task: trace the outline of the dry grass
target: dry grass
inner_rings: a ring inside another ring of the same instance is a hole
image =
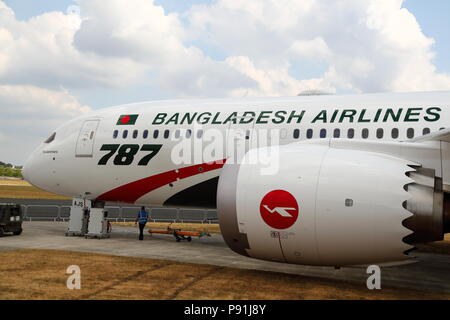
[[[146,228],[149,229],[159,229],[166,230],[169,225],[173,229],[181,229],[184,231],[195,231],[208,233],[213,234],[221,234],[220,228],[218,224],[214,224],[182,223],[147,223]],[[127,226],[133,226],[136,225],[132,222],[113,222],[112,225]]]
[[[5,198],[5,199],[9,198],[16,199],[36,199],[57,200],[71,200],[68,198],[64,197],[47,192],[39,189],[33,186],[19,183],[14,185],[8,185],[5,183],[0,185],[0,198]]]
[[[0,177],[0,186],[31,186],[27,181],[20,179],[5,179],[7,178],[1,179]]]
[[[219,299],[268,300],[335,299],[449,299],[449,296],[421,292],[417,291],[386,288],[380,291],[369,291],[363,283],[359,285],[338,281],[259,271],[245,270],[140,258],[133,258],[74,252],[43,250],[21,250],[0,253],[0,274],[3,280],[0,284],[0,299],[85,299],[149,299],[153,300],[164,299],[194,299],[198,300]],[[64,273],[69,265],[78,265],[81,269],[82,289],[73,291],[66,288],[66,281],[68,276]]]

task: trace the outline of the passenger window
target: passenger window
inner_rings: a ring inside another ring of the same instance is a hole
[[[246,133],[246,140],[250,140],[251,135],[251,131],[249,130],[247,130]]]
[[[159,130],[155,130],[153,134],[153,138],[156,139],[159,137]]]
[[[144,130],[143,134],[143,138],[146,139],[148,138],[148,135],[149,131],[148,130]]]
[[[382,139],[384,136],[384,130],[380,128],[380,129],[377,130],[377,137],[378,139]]]
[[[415,135],[415,130],[413,128],[409,128],[407,131],[407,135],[408,139],[413,139]]]
[[[393,128],[395,129],[392,129],[391,135],[393,139],[398,139],[399,137],[399,129],[397,128]]]
[[[190,129],[189,128],[186,132],[186,137],[187,139],[191,138],[192,134],[192,130]]]
[[[122,134],[123,139],[126,139],[128,136],[128,130],[124,130],[123,135]]]
[[[426,128],[424,129],[423,130],[423,135],[427,135],[431,133],[431,132],[430,128]]]
[[[363,129],[362,132],[362,138],[364,139],[368,139],[369,135],[369,129],[365,128],[367,129]]]
[[[293,133],[293,138],[295,139],[299,139],[300,135],[300,131],[299,129],[295,129]]]
[[[119,132],[118,130],[115,130],[113,134],[113,139],[117,139]]]
[[[198,130],[197,133],[197,138],[200,139],[203,137],[203,130]]]
[[[312,139],[313,137],[313,130],[312,129],[308,129],[307,132],[307,139]]]
[[[176,138],[174,139],[179,139],[181,135],[180,130],[176,130],[175,133],[174,137]]]
[[[164,138],[167,139],[170,137],[170,130],[165,130],[164,134]]]
[[[334,136],[333,134],[334,138],[340,138],[340,129],[335,129],[334,132]]]
[[[134,130],[133,133],[133,137],[135,140],[138,136],[138,130]]]
[[[353,129],[349,129],[348,132],[348,137],[349,139],[353,139],[355,135],[355,130]]]
[[[327,131],[326,129],[322,129],[320,132],[320,138],[321,138],[323,139],[327,137]]]

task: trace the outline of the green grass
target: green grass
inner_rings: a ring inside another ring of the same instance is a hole
[[[22,174],[20,169],[15,169],[7,167],[1,166],[0,167],[0,176],[7,177],[11,177],[22,178]]]

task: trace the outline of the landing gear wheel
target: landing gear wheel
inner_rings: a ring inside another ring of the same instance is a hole
[[[15,232],[12,233],[17,236],[22,234],[22,231],[24,230],[21,229]]]
[[[176,242],[180,242],[182,240],[177,238],[176,241]]]
[[[0,227],[0,237],[3,237],[4,236],[4,232],[3,227]]]
[[[189,237],[187,237],[187,241],[190,242],[192,241],[192,239],[189,235]]]

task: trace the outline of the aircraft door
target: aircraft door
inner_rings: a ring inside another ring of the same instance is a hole
[[[83,125],[79,134],[76,147],[76,157],[93,157],[93,150],[96,133],[99,125],[100,120],[87,120]]]

